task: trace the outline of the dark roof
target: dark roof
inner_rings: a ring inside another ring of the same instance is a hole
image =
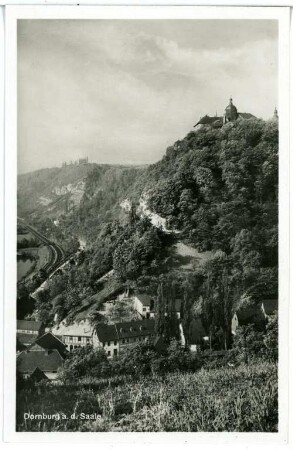
[[[150,306],[153,299],[152,298],[152,297],[147,294],[136,294],[135,296],[139,299],[144,306]]]
[[[238,117],[239,116],[245,119],[256,118],[255,116],[250,113],[238,113]]]
[[[154,326],[155,322],[153,319],[147,319],[143,320],[117,323],[113,325],[101,324],[96,325],[96,331],[99,341],[104,342],[114,340],[119,340],[125,338],[143,336],[147,336],[151,334],[154,330]]]
[[[115,325],[110,325],[102,323],[96,326],[96,331],[98,338],[101,342],[104,342],[114,340],[118,340],[118,336],[117,331]]]
[[[36,339],[36,335],[32,334],[21,333],[17,333],[17,339],[19,343],[19,344],[24,345],[31,345],[35,340]]]
[[[50,332],[47,332],[47,333],[37,338],[29,348],[31,350],[39,351],[39,347],[45,350],[51,350],[55,349],[59,351],[63,355],[66,349],[66,345],[58,338]]]
[[[147,336],[153,332],[155,327],[155,321],[152,319],[145,319],[145,320],[126,322],[119,323],[115,324],[118,333],[119,339],[131,337],[142,336]]]
[[[214,116],[210,116],[206,115],[200,119],[194,126],[194,127],[198,125],[199,124],[203,124],[203,125],[207,124],[211,125],[222,126],[223,124],[223,119],[222,117]]]
[[[16,339],[16,350],[17,352],[22,351],[26,349],[26,345],[24,344],[19,341],[18,336]]]
[[[21,330],[25,330],[38,331],[41,329],[42,325],[43,325],[41,321],[35,321],[21,320],[17,320],[17,329]]]
[[[43,371],[36,367],[36,368],[32,373],[30,376],[31,379],[38,382],[42,380],[48,380],[48,378]]]
[[[265,314],[270,315],[274,314],[278,309],[278,299],[266,299],[268,300],[263,300],[263,306]]]
[[[196,344],[198,344],[202,342],[203,337],[207,336],[207,333],[203,325],[202,321],[200,317],[193,319],[190,325],[189,332],[189,342],[191,345]]]
[[[48,372],[55,371],[62,365],[64,359],[56,349],[47,352],[41,351],[25,351],[21,352],[17,358],[17,370],[22,373],[30,373],[34,372],[37,367],[42,371]]]

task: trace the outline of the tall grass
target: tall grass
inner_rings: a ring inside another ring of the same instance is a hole
[[[41,392],[33,394],[24,402],[25,390],[20,394],[18,405],[18,419],[17,430],[22,431],[144,431],[178,431],[183,432],[212,431],[255,431],[270,432],[277,431],[278,415],[277,370],[275,365],[267,363],[259,363],[258,365],[223,368],[208,371],[203,369],[195,373],[174,373],[163,376],[149,376],[134,380],[126,378],[106,383],[92,383],[75,386],[41,387]],[[22,420],[24,409],[37,413],[52,411],[72,414],[74,410],[77,416],[82,412],[89,414],[95,412],[101,416],[96,420],[83,420],[79,419],[37,421],[35,420]]]

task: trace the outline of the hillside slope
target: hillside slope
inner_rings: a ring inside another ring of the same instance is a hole
[[[231,123],[219,130],[203,130],[192,132],[169,148],[161,161],[146,168],[103,166],[94,166],[84,179],[84,191],[79,203],[69,214],[63,214],[57,227],[47,222],[38,224],[56,235],[62,243],[70,236],[83,237],[87,244],[85,254],[79,264],[66,275],[60,275],[62,288],[56,284],[52,289],[54,296],[63,292],[65,298],[61,316],[79,308],[89,308],[94,310],[104,286],[98,280],[114,268],[114,278],[121,283],[153,296],[162,310],[168,308],[175,299],[182,299],[182,320],[184,331],[188,330],[192,319],[192,312],[199,309],[206,329],[213,338],[216,348],[225,348],[230,345],[231,335],[230,324],[235,305],[257,306],[265,299],[276,299],[278,295],[278,122],[254,119]],[[173,325],[162,320],[161,333],[172,331]],[[76,243],[70,242],[68,246],[69,250],[76,248]],[[50,190],[57,188],[50,183]]]
[[[105,190],[115,194],[125,182],[128,189],[128,184],[127,173],[136,173],[136,168],[124,166],[100,165],[92,163],[85,164],[71,164],[57,168],[43,169],[18,176],[18,216],[27,216],[57,219],[61,215],[69,213],[78,208],[85,193],[87,199],[98,195]],[[115,184],[120,186],[115,189]]]

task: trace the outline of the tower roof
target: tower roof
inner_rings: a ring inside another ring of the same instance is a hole
[[[237,109],[233,103],[233,101],[231,97],[229,100],[229,104],[225,109],[226,112],[232,112],[232,111],[237,113]]]

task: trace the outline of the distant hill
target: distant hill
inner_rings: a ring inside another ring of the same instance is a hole
[[[137,170],[144,170],[124,166],[100,165],[92,163],[76,165],[73,164],[64,166],[60,168],[51,168],[39,170],[18,176],[18,215],[28,218],[31,216],[42,216],[47,218],[56,219],[63,214],[67,214],[75,210],[80,204],[84,194],[89,198],[100,192],[108,190],[112,193],[115,188],[115,184],[121,190],[119,183],[121,179],[125,188],[128,188],[127,173],[135,174]]]

